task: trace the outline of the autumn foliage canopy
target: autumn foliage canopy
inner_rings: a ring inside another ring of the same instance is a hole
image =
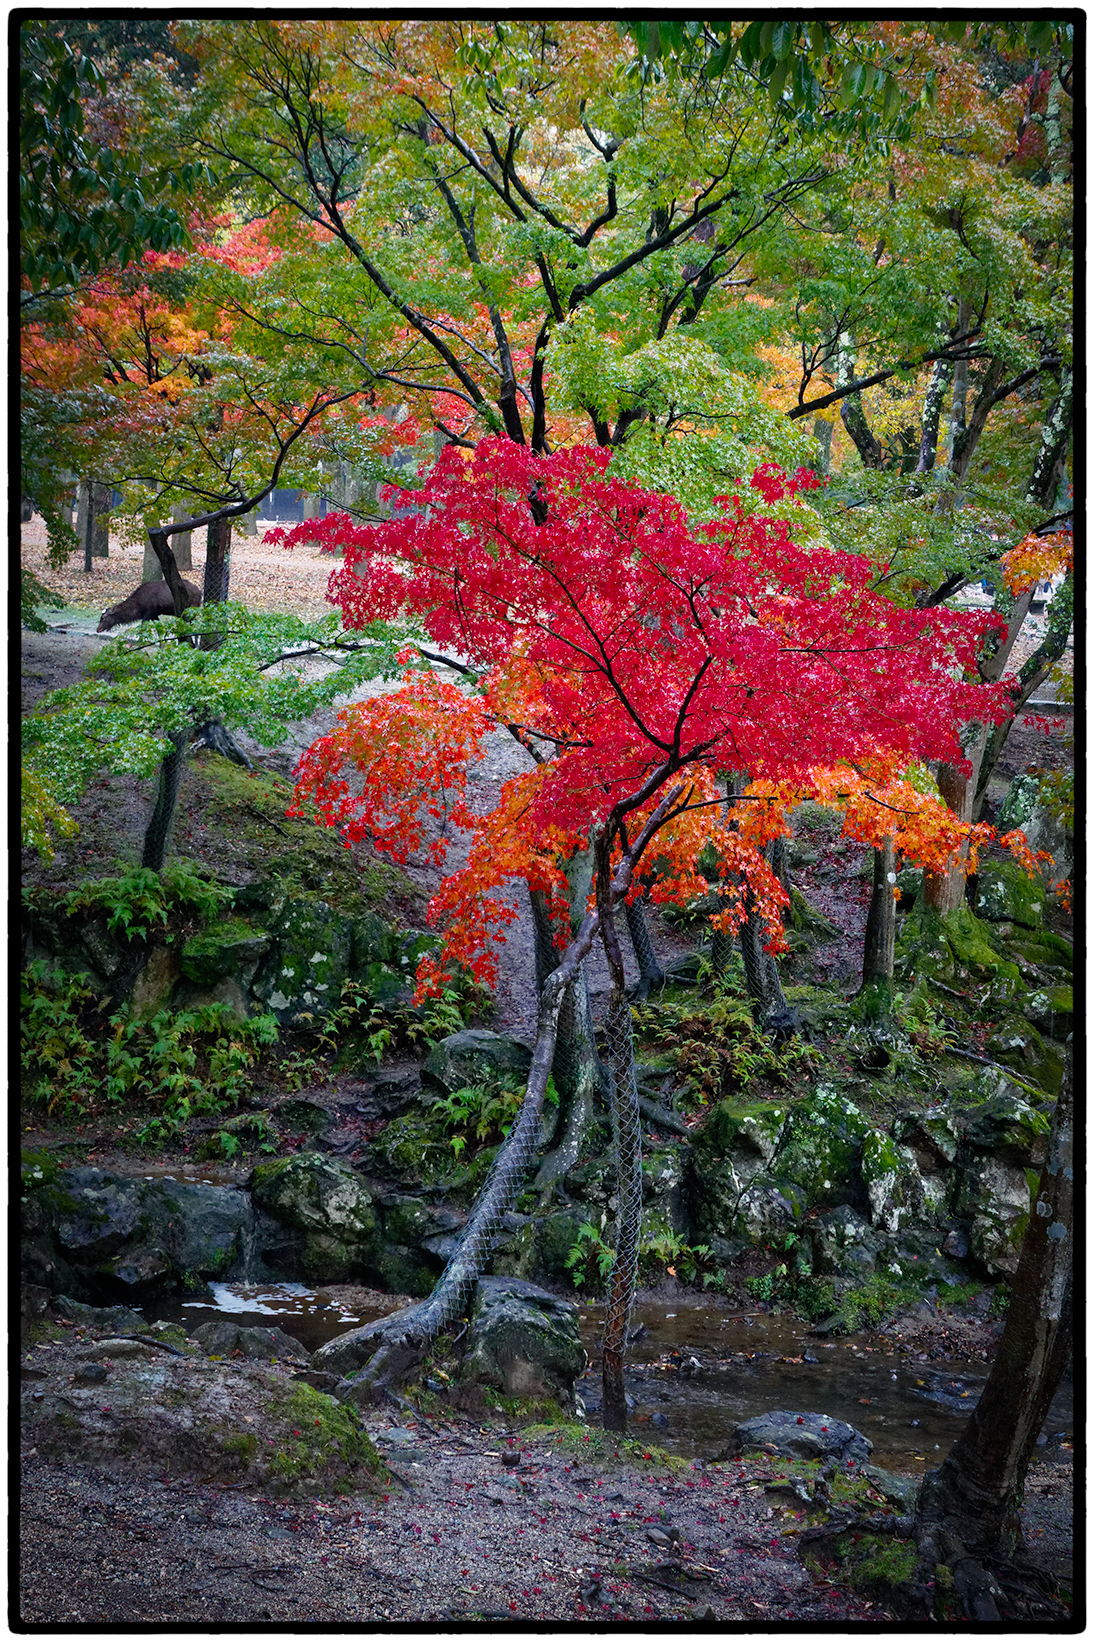
[[[721,498],[714,520],[691,523],[675,499],[610,477],[608,451],[583,446],[539,459],[505,439],[489,439],[469,457],[453,446],[391,520],[367,527],[335,514],[283,534],[288,546],[305,539],[343,550],[328,591],[350,627],[398,615],[419,620],[432,642],[470,669],[471,690],[442,682],[417,656],[403,689],[342,711],[337,729],[311,746],[297,772],[297,804],[351,839],[367,835],[398,859],[426,846],[442,861],[453,824],[471,833],[468,861],[443,883],[431,911],[447,929],[443,958],[458,958],[488,982],[497,974],[493,941],[514,913],[496,893],[520,876],[562,911],[567,888],[561,865],[606,825],[623,846],[670,785],[684,784],[681,804],[657,836],[654,898],[685,899],[705,888],[694,864],[705,844],[717,850],[726,882],[747,882],[774,937],[783,893],[758,851],[801,792],[815,789],[818,771],[843,772],[828,785],[865,791],[876,774],[879,838],[899,822],[899,771],[924,759],[962,761],[957,726],[1002,713],[999,689],[967,682],[993,618],[946,611],[900,609],[870,590],[868,561],[795,536],[792,516],[817,478],[762,467],[746,492]],[[467,769],[485,733],[505,726],[524,744],[536,764],[506,784],[494,814],[476,817],[465,804]],[[727,820],[718,777],[743,772],[751,798]],[[724,914],[729,927],[743,915],[740,900]],[[419,981],[436,980],[438,965],[428,963]]]

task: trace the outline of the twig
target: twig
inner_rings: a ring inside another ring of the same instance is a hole
[[[127,1334],[113,1333],[106,1336],[96,1337],[95,1343],[105,1343],[111,1340],[120,1340],[135,1341],[147,1346],[153,1347],[181,1358],[185,1358],[188,1354],[175,1346],[146,1334]]]

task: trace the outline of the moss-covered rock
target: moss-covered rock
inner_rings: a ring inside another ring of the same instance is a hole
[[[466,1354],[457,1371],[461,1382],[492,1386],[507,1396],[525,1398],[552,1398],[565,1406],[573,1405],[573,1384],[589,1361],[579,1338],[576,1307],[526,1282],[506,1277],[480,1278],[470,1318]]]
[[[803,1204],[813,1207],[833,1207],[847,1199],[849,1186],[853,1181],[861,1147],[870,1125],[857,1105],[831,1083],[822,1083],[809,1095],[791,1107],[780,1134],[776,1150],[767,1170],[778,1182],[795,1186]]]
[[[978,916],[992,922],[1009,922],[1030,929],[1038,929],[1043,921],[1044,905],[1044,890],[1041,882],[1025,873],[1015,862],[1003,860],[982,864],[977,878],[976,909]]]
[[[923,1215],[927,1202],[927,1192],[914,1155],[910,1148],[900,1145],[888,1134],[871,1129],[864,1137],[860,1164],[872,1225],[890,1233],[898,1232],[902,1223]]]
[[[342,985],[349,973],[351,944],[349,923],[325,902],[287,897],[269,913],[269,928],[277,943],[253,980],[252,991],[283,1024],[302,1016],[322,1014],[340,999]]]
[[[883,1240],[851,1206],[845,1204],[810,1221],[808,1228],[813,1270],[820,1276],[830,1275],[840,1278],[861,1278],[875,1271]]]
[[[482,1080],[484,1076],[512,1072],[522,1077],[526,1076],[531,1063],[531,1050],[521,1041],[505,1035],[479,1029],[469,1029],[449,1035],[438,1043],[424,1062],[422,1070],[423,1079],[448,1094]]]
[[[189,938],[182,947],[180,958],[181,973],[200,986],[210,986],[230,974],[239,975],[253,969],[272,945],[272,935],[262,931],[257,932],[242,919],[230,918]]]
[[[787,1111],[786,1103],[754,1103],[748,1106],[728,1099],[714,1107],[690,1146],[687,1188],[694,1233],[703,1241],[714,1235],[733,1236],[742,1196],[773,1158]]]
[[[339,1245],[362,1254],[375,1246],[379,1235],[379,1219],[365,1181],[346,1165],[319,1153],[298,1153],[292,1158],[277,1158],[271,1163],[260,1163],[251,1176],[251,1192],[257,1204],[279,1222],[305,1232],[317,1259],[325,1248]],[[335,1276],[326,1281],[341,1281]]]

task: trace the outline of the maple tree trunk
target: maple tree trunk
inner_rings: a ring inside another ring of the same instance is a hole
[[[1012,1290],[1005,1329],[981,1395],[967,1425],[939,1468],[925,1476],[915,1524],[920,1556],[915,1583],[924,1606],[929,1607],[929,1583],[940,1564],[950,1567],[970,1619],[997,1620],[994,1583],[982,1565],[1009,1561],[1021,1539],[1020,1509],[1025,1476],[1036,1440],[1065,1371],[1071,1349],[1073,1237],[1073,1105],[1070,1049],[1047,1150]]]
[[[612,980],[612,993],[606,1022],[617,1204],[615,1251],[607,1286],[602,1371],[602,1420],[604,1429],[624,1433],[627,1428],[626,1394],[623,1367],[628,1321],[636,1287],[641,1216],[641,1167],[642,1135],[635,1070],[630,1008],[626,993],[624,968],[610,893],[610,836],[605,832],[600,841],[597,881],[597,895],[601,937]]]
[[[953,367],[947,360],[936,360],[933,365],[924,399],[919,455],[915,472],[920,475],[930,472],[935,465],[940,425],[946,390]]]
[[[1040,444],[1027,491],[1027,498],[1049,508],[1057,494],[1063,472],[1072,433],[1073,403],[1073,374],[1070,368],[1063,367],[1059,392],[1045,416]]]
[[[1035,691],[1043,684],[1066,649],[1072,623],[1074,591],[1073,572],[1069,572],[1050,605],[1046,632],[1040,644],[1019,669],[1017,683],[1012,692],[1013,707],[1010,716],[999,725],[992,727],[987,737],[977,780],[973,808],[974,820],[979,817],[987,792],[987,788],[1017,717]]]
[[[559,1113],[552,1147],[543,1160],[535,1180],[535,1190],[545,1195],[577,1163],[596,1113],[597,1102],[606,1089],[605,1073],[597,1052],[586,970],[582,961],[561,1006],[552,1071],[553,1080],[559,1099]],[[554,938],[554,928],[543,893],[531,891],[535,948],[537,992],[541,992],[546,980],[558,965],[559,953]]]
[[[891,838],[886,840],[884,846],[873,850],[872,893],[865,927],[862,984],[863,989],[873,985],[891,983],[894,965],[896,916],[894,845]]]
[[[422,1360],[433,1338],[459,1315],[478,1276],[484,1268],[537,1147],[542,1109],[554,1058],[559,1018],[564,998],[595,939],[600,923],[599,909],[586,914],[575,936],[540,990],[536,1041],[521,1110],[498,1152],[453,1255],[428,1300],[394,1314],[382,1327],[382,1343],[358,1375],[335,1392],[358,1402],[369,1402],[377,1390],[407,1377]],[[681,790],[676,786],[663,798],[616,869],[602,903],[610,911],[627,894],[636,864]]]
[[[882,468],[884,460],[884,450],[868,425],[860,392],[847,395],[840,403],[840,415],[844,426],[857,448],[864,466],[868,468]],[[854,342],[849,333],[841,334],[835,385],[839,389],[854,381],[856,375]]]
[[[953,813],[962,821],[970,823],[974,820],[985,752],[989,741],[989,726],[976,724],[968,727],[970,738],[965,750],[972,772],[966,777],[953,765],[941,764],[936,775],[940,794]],[[924,871],[923,904],[944,916],[962,904],[965,892],[967,850],[963,848],[947,872],[938,874]],[[985,679],[996,679],[1001,676],[1032,602],[1032,587],[1014,601],[1004,590],[997,595],[996,604],[1008,618],[1008,630],[993,655],[981,665],[981,671]]]

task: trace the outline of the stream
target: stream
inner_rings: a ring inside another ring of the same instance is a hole
[[[738,1422],[775,1409],[826,1413],[857,1427],[873,1444],[872,1462],[899,1473],[917,1474],[940,1462],[976,1403],[987,1374],[983,1363],[918,1362],[879,1336],[863,1334],[822,1342],[797,1320],[764,1313],[721,1315],[714,1306],[679,1301],[672,1305],[638,1304],[634,1309],[627,1368],[632,1434],[682,1457],[708,1459],[722,1452]],[[144,1310],[148,1320],[170,1320],[189,1328],[228,1314],[242,1326],[277,1326],[311,1352],[338,1335],[387,1313],[377,1308],[353,1307],[333,1293],[296,1283],[212,1284],[212,1298],[166,1300]],[[603,1324],[603,1305],[583,1301],[579,1306],[581,1335],[591,1366],[574,1387],[594,1419],[599,1405],[599,1345]],[[1043,1434],[1073,1433],[1073,1386],[1067,1378],[1049,1411]]]

